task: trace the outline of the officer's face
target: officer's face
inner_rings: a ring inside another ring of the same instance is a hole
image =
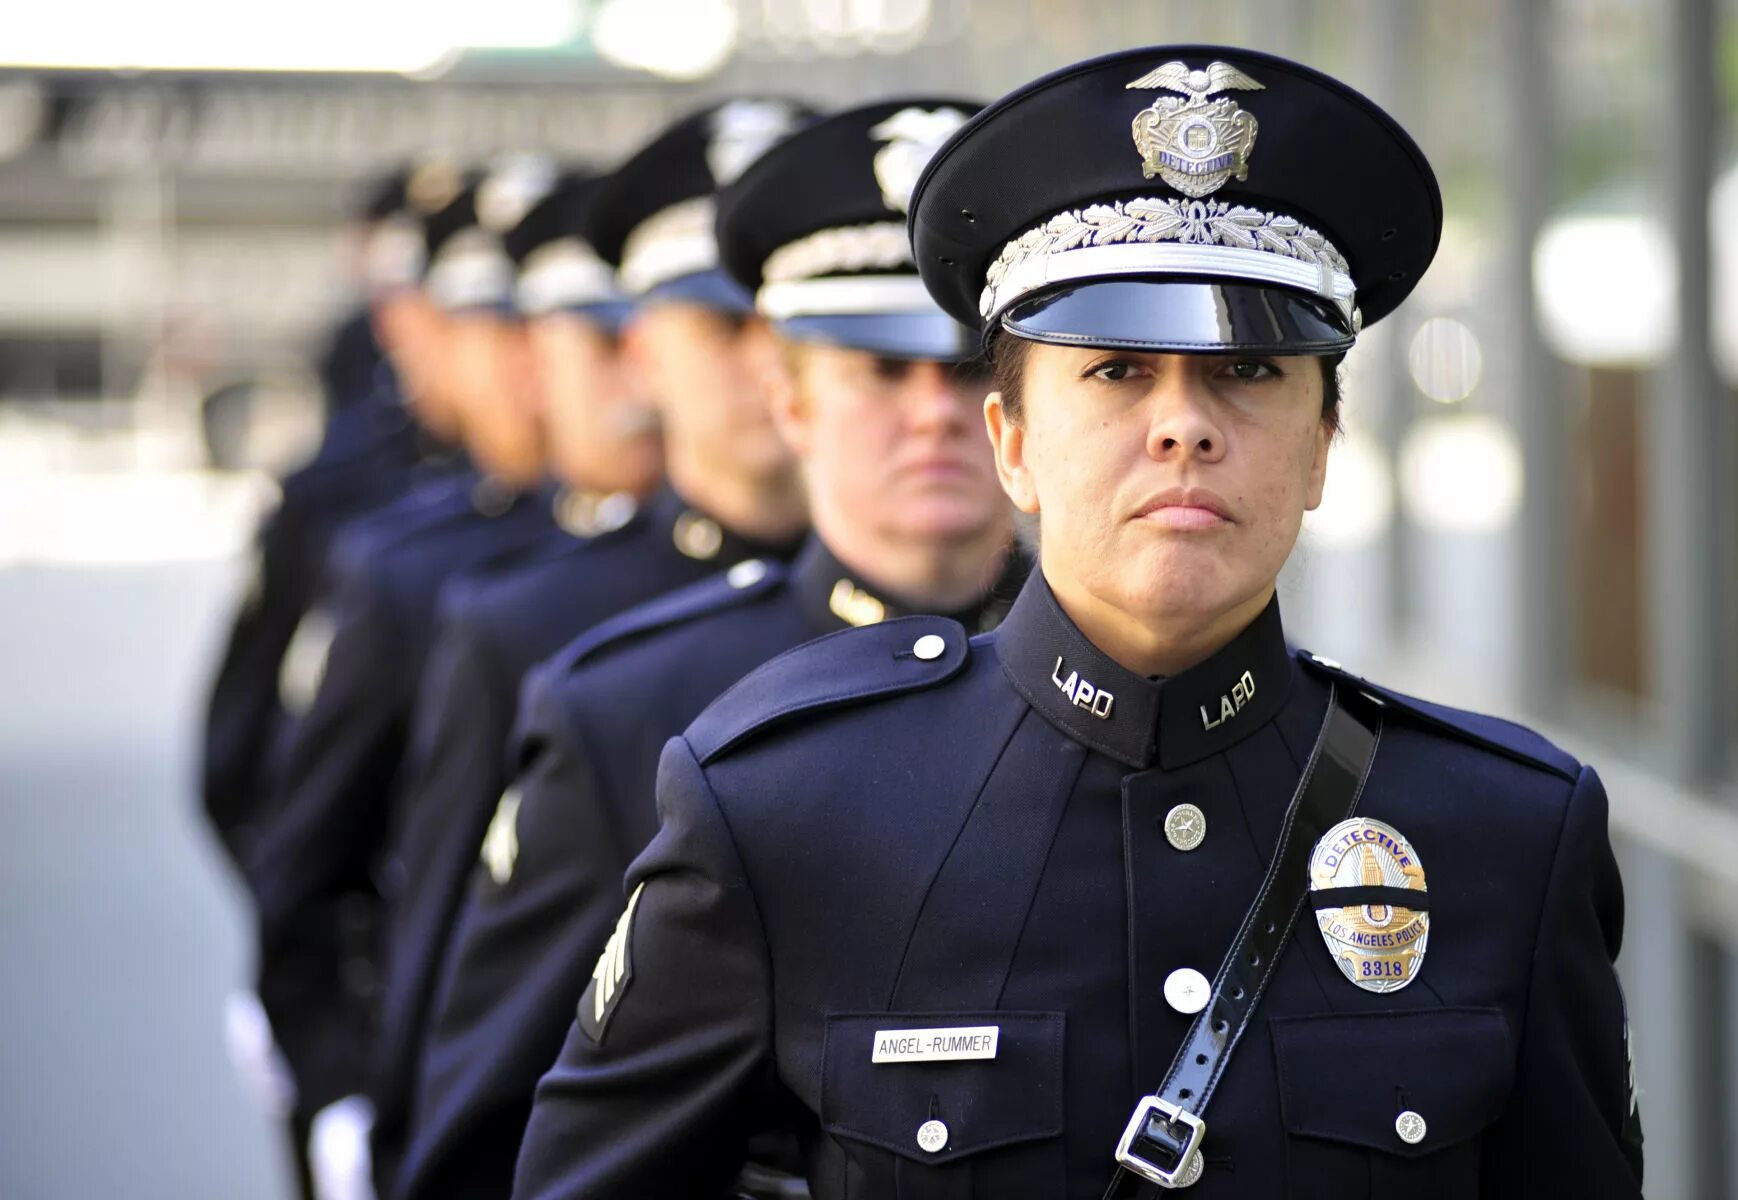
[[[436,436],[451,442],[459,437],[460,415],[445,370],[444,317],[419,290],[403,289],[378,298],[374,304],[375,331],[399,381],[405,400],[418,420]]]
[[[660,302],[639,309],[625,334],[635,376],[663,414],[668,443],[682,442],[685,453],[706,463],[708,469],[730,474],[769,476],[787,474],[795,468],[791,454],[772,424],[765,380],[778,349],[772,336],[758,320],[743,323],[699,305],[682,302]]]
[[[544,467],[542,436],[523,325],[491,313],[462,313],[451,316],[449,327],[452,377],[458,391],[463,414],[462,431],[466,446],[483,469],[519,485],[538,479]]]
[[[1010,524],[1008,505],[997,483],[993,455],[979,424],[988,378],[933,361],[909,361],[880,357],[864,351],[817,345],[790,345],[785,355],[784,385],[777,387],[780,425],[804,464],[815,527],[836,544],[861,544],[863,534],[900,539],[946,540],[977,537]],[[839,538],[833,530],[842,523],[862,531],[856,538]]]
[[[1039,518],[1042,569],[1077,622],[1085,611],[1150,627],[1236,628],[1259,613],[1299,532],[1302,514],[1320,502],[1331,430],[1321,417],[1323,379],[1318,362],[1309,358],[1146,354],[1033,344],[1027,348],[1022,415],[1012,422],[994,394],[985,409],[1004,486],[1019,508]]]
[[[655,416],[630,388],[618,342],[584,316],[557,312],[530,321],[528,331],[546,433],[551,471],[567,485],[590,490],[643,493],[655,485],[662,466]]]

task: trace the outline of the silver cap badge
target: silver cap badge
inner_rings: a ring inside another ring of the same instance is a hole
[[[871,139],[888,142],[874,157],[873,168],[885,204],[896,212],[908,212],[913,191],[925,167],[943,143],[969,119],[967,114],[955,108],[944,107],[933,110],[911,107],[900,110],[869,130]]]
[[[1231,178],[1246,179],[1249,158],[1259,129],[1255,117],[1228,98],[1210,99],[1214,94],[1229,90],[1266,90],[1263,85],[1227,63],[1214,62],[1205,69],[1191,69],[1182,62],[1168,62],[1125,86],[1129,89],[1158,88],[1185,94],[1188,100],[1164,95],[1135,116],[1132,127],[1135,144],[1142,156],[1144,178],[1158,176],[1180,193],[1196,198],[1211,194]]]

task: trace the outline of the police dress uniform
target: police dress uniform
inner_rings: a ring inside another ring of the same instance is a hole
[[[470,869],[503,789],[507,743],[516,717],[519,688],[524,673],[584,630],[626,609],[745,560],[776,561],[794,554],[795,544],[770,544],[739,536],[688,505],[667,486],[636,512],[625,496],[604,507],[605,522],[623,522],[554,554],[498,575],[454,580],[443,590],[439,626],[415,701],[408,784],[400,796],[388,851],[385,960],[374,1073],[368,1093],[375,1107],[374,1165],[384,1195],[397,1161],[430,994]]]
[[[774,1103],[799,1109],[815,1196],[1149,1196],[1177,1186],[1203,1197],[1638,1197],[1641,1162],[1615,957],[1623,907],[1598,776],[1524,728],[1406,698],[1287,649],[1277,602],[1204,662],[1163,680],[1130,673],[1079,632],[1038,572],[996,633],[974,638],[949,621],[915,617],[825,637],[760,668],[708,709],[664,753],[657,786],[662,829],[626,877],[629,898],[556,1065],[541,1083],[515,1178],[518,1198],[712,1194],[731,1177],[756,1111]],[[1441,211],[1427,163],[1403,132],[1360,95],[1299,65],[1251,52],[1185,45],[1112,55],[1050,75],[992,105],[941,150],[918,185],[911,229],[920,270],[944,309],[983,315],[996,336],[1119,348],[1332,354],[1399,302],[1435,250]]]
[[[321,450],[311,462],[282,479],[280,501],[255,536],[252,574],[231,627],[208,698],[203,748],[201,796],[204,810],[233,860],[243,861],[255,811],[270,787],[264,773],[276,730],[284,715],[279,683],[285,653],[314,598],[321,569],[335,531],[347,522],[463,465],[462,455],[436,444],[410,420],[388,378],[381,380],[381,395],[340,408],[329,421]]]
[[[404,748],[416,678],[433,632],[435,594],[442,581],[460,572],[499,568],[565,534],[555,523],[556,494],[550,489],[514,494],[473,475],[433,485],[379,516],[415,519],[399,538],[387,537],[388,520],[371,521],[340,536],[330,558],[323,597],[314,607],[330,630],[307,712],[286,725],[276,755],[276,795],[259,820],[260,831],[246,868],[260,909],[260,997],[296,1078],[301,1104],[310,1112],[351,1091],[365,1061],[367,980],[356,973],[372,962],[372,930],[353,921],[370,910],[375,852]]]
[[[513,756],[522,771],[490,827],[425,1053],[411,1152],[398,1195],[412,1197],[506,1195],[536,1079],[554,1058],[589,969],[619,911],[621,873],[655,830],[654,775],[660,747],[711,699],[755,665],[814,636],[914,610],[839,561],[817,537],[790,570],[767,560],[740,564],[717,579],[637,609],[585,636],[527,682],[535,708]],[[756,307],[786,339],[846,346],[886,358],[952,362],[978,354],[974,340],[923,293],[909,254],[899,208],[927,154],[979,106],[952,98],[908,97],[834,114],[786,137],[719,196],[717,231],[722,260],[735,282],[756,292]],[[981,595],[960,619],[988,629],[1004,613],[1026,571],[1024,554],[1009,550],[1001,577],[987,566]],[[802,301],[825,294],[825,312],[806,310]],[[762,263],[787,263],[769,282]],[[515,865],[526,839],[529,871]]]
[[[756,560],[607,622],[530,676],[514,755],[521,769],[489,834],[462,913],[426,1048],[412,1144],[396,1195],[406,1198],[506,1195],[537,1080],[557,1055],[594,961],[620,912],[622,874],[656,831],[655,771],[662,744],[751,668],[813,637],[911,611],[845,567],[815,539],[792,566]],[[1003,580],[963,619],[973,628],[989,628],[1005,611],[1015,589]],[[1024,560],[1019,558],[1009,577],[1023,576]]]
[[[425,1014],[466,876],[502,789],[505,752],[523,671],[601,619],[750,557],[789,558],[801,535],[776,546],[737,535],[666,488],[628,521],[618,498],[598,507],[598,517],[619,527],[499,581],[459,587],[443,601],[443,625],[417,705],[419,728],[411,756],[412,785],[403,795],[390,854],[393,878],[381,1030],[370,1092],[375,1106],[374,1169],[381,1191],[390,1183],[401,1150]],[[634,303],[674,298],[734,315],[746,309],[749,297],[719,272],[709,219],[700,227],[681,214],[709,207],[719,171],[740,169],[802,114],[792,106],[738,102],[706,109],[661,134],[609,178],[567,173],[503,240],[518,269],[517,308],[530,317],[561,309],[576,312],[613,333],[628,319]],[[626,266],[630,290],[619,287],[617,266]]]

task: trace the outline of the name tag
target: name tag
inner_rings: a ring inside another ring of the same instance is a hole
[[[896,1030],[879,1030],[874,1034],[873,1064],[994,1059],[997,1053],[999,1026]]]

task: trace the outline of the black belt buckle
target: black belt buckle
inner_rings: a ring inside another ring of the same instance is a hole
[[[1157,1096],[1149,1095],[1142,1098],[1133,1113],[1118,1143],[1115,1158],[1120,1165],[1158,1186],[1169,1189],[1188,1187],[1200,1177],[1199,1153],[1206,1126],[1201,1117]],[[1157,1154],[1159,1162],[1148,1156]],[[1160,1165],[1167,1160],[1171,1165]]]

